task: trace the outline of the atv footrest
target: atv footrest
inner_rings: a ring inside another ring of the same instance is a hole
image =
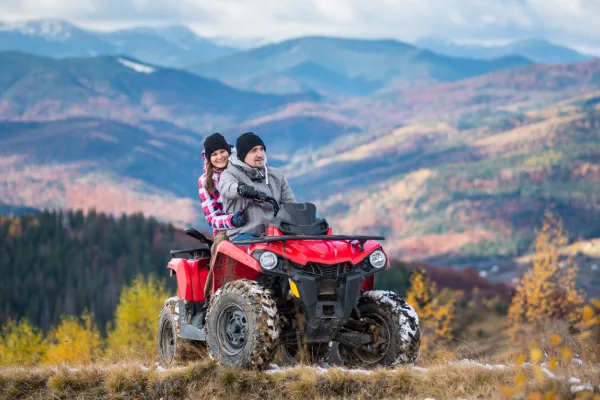
[[[206,337],[205,330],[196,327],[190,324],[184,323],[180,323],[180,331],[178,335],[181,338],[189,340],[206,341]]]

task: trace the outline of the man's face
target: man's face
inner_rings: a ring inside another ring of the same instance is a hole
[[[259,145],[252,148],[247,154],[244,160],[246,164],[254,168],[261,168],[266,164],[264,163],[265,157],[265,150],[263,145]]]

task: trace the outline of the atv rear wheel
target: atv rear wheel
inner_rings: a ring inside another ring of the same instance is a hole
[[[177,363],[204,358],[206,354],[206,350],[203,342],[187,340],[178,337],[179,298],[174,297],[166,300],[159,317],[157,337],[158,357],[160,363],[165,366]]]
[[[340,357],[345,364],[360,366],[387,366],[399,364],[414,364],[419,357],[420,349],[420,329],[418,316],[412,307],[401,298],[391,291],[370,291],[364,293],[359,300],[358,309],[361,315],[361,319],[370,323],[370,330],[374,338],[374,343],[364,345],[358,348],[354,348],[340,344],[339,349]]]
[[[207,341],[210,357],[227,366],[265,368],[273,358],[279,344],[279,338],[280,330],[276,304],[272,299],[270,291],[255,281],[244,279],[226,283],[211,299],[207,314],[206,324],[207,328]]]
[[[177,352],[177,334],[175,326],[175,321],[176,317],[166,304],[161,311],[159,319],[157,340],[158,338],[158,357],[161,363],[167,365],[172,363],[176,357],[175,356]]]

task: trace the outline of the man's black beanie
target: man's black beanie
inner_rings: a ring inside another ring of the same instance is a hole
[[[225,139],[220,133],[214,133],[205,139],[204,144],[205,153],[207,160],[210,160],[211,154],[217,150],[224,149],[231,155],[231,147]]]
[[[256,135],[252,132],[248,132],[243,134],[238,138],[236,142],[237,156],[239,160],[243,162],[246,156],[251,149],[256,146],[261,145],[266,149],[264,143],[261,138]]]

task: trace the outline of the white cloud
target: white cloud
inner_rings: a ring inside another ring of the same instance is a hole
[[[237,38],[251,38],[264,37],[275,40],[311,34],[318,34],[360,37],[390,37],[410,41],[426,36],[439,36],[486,42],[537,36],[582,48],[594,48],[600,39],[600,0],[339,0],[173,0],[169,2],[162,0],[3,0],[0,4],[0,15],[7,20],[34,18],[59,18],[68,19],[82,26],[103,29],[131,26],[182,23],[207,36],[225,36]]]

